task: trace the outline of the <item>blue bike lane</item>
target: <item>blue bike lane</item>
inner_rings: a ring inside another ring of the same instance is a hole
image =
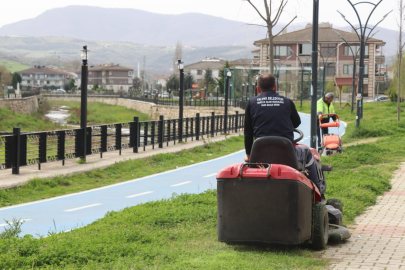
[[[14,219],[24,220],[21,236],[28,234],[35,236],[43,236],[51,232],[67,231],[87,225],[103,217],[108,211],[118,211],[128,207],[147,202],[170,198],[173,194],[190,193],[199,193],[216,188],[216,174],[223,168],[234,163],[242,163],[245,152],[242,150],[235,153],[208,161],[183,167],[162,173],[96,189],[35,202],[0,208],[0,233],[7,227],[5,220],[10,221]],[[309,123],[310,115],[300,113],[302,123],[299,128],[304,132],[304,139],[300,142],[309,146],[310,130]],[[341,133],[345,132],[345,125],[341,125]]]

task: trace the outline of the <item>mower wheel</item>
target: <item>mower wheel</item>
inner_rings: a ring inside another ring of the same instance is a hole
[[[330,199],[328,199],[326,205],[330,205],[334,207],[336,209],[338,209],[343,215],[343,205],[340,199],[332,198]]]
[[[328,213],[326,209],[326,206],[320,202],[315,202],[313,206],[312,221],[312,247],[316,250],[320,250],[325,249],[328,242],[329,234],[329,222]]]

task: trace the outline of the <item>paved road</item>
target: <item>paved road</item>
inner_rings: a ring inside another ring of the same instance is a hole
[[[83,192],[15,206],[0,209],[0,233],[6,226],[5,220],[10,221],[14,218],[25,220],[21,236],[28,234],[36,236],[45,235],[49,232],[55,232],[54,222],[58,233],[87,225],[102,217],[109,211],[117,211],[127,207],[150,201],[171,197],[173,193],[200,193],[208,189],[216,189],[216,174],[223,168],[231,164],[243,162],[244,150],[238,152],[219,158],[147,177],[131,180],[123,183]],[[303,143],[309,145],[309,115],[301,114],[302,123],[300,128],[304,133]],[[345,126],[339,131],[344,132]]]

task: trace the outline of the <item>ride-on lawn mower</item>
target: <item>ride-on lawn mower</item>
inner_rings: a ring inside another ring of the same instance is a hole
[[[324,249],[331,237],[335,240],[349,239],[350,234],[347,228],[342,225],[342,204],[339,199],[332,199],[326,200],[325,193],[327,186],[323,171],[332,171],[332,166],[321,165],[320,157],[317,151],[311,148],[305,150],[305,158],[310,150],[313,155],[320,181],[318,187],[306,177],[306,165],[298,162],[293,144],[287,138],[270,136],[260,138],[254,141],[249,163],[231,165],[221,170],[217,175],[217,204],[218,240],[222,242],[261,242],[294,245],[310,241],[314,249]],[[293,142],[298,143],[303,137],[303,132],[296,130],[301,136]]]
[[[321,156],[324,152],[327,156],[337,153],[342,153],[344,152],[342,142],[340,135],[340,120],[337,114],[325,114],[322,116],[336,116],[336,122],[322,123],[320,121],[319,125],[321,138],[321,146],[319,149],[319,153]],[[327,134],[323,134],[322,128],[338,128],[338,134],[332,134],[334,133]]]

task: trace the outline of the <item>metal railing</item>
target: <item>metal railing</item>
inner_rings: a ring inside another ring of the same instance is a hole
[[[20,132],[20,128],[14,128],[12,134],[0,135],[0,170],[11,169],[13,174],[19,174],[19,167],[37,165],[40,171],[41,164],[58,161],[62,161],[63,166],[66,160],[83,157],[85,155],[100,155],[101,159],[106,152],[119,151],[120,156],[123,149],[133,149],[133,153],[138,153],[140,149],[146,150],[147,146],[163,148],[166,143],[168,147],[170,142],[177,143],[182,131],[184,141],[200,140],[204,136],[215,136],[231,132],[238,132],[243,129],[244,119],[244,114],[228,115],[228,127],[224,127],[225,115],[216,115],[213,111],[211,116],[201,116],[197,113],[196,117],[183,119],[183,130],[179,130],[180,119],[171,119],[165,120],[162,115],[157,121],[139,121],[139,117],[134,117],[134,121],[121,123],[92,126],[86,127],[86,150],[83,149],[83,128],[74,129],[38,132]]]
[[[142,96],[124,95],[119,97],[123,98],[153,103],[157,105],[175,106],[179,106],[179,99],[167,98],[152,97],[148,96],[149,97]],[[194,99],[184,98],[183,102],[184,106],[207,107],[225,107],[225,99]],[[228,99],[228,106],[237,107],[241,107],[241,99]]]

